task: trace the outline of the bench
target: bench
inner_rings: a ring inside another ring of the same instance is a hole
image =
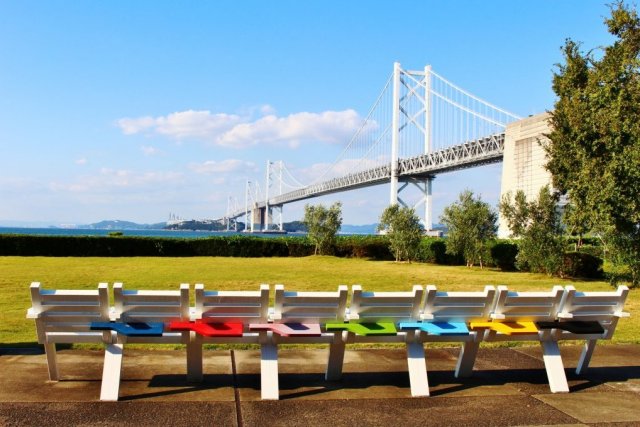
[[[483,291],[463,292],[444,292],[438,291],[434,285],[428,285],[426,289],[426,297],[421,312],[419,322],[400,322],[399,328],[406,331],[415,330],[415,341],[410,358],[410,371],[412,362],[417,365],[416,369],[426,368],[423,343],[430,342],[462,342],[463,344],[456,367],[456,378],[464,370],[463,361],[475,358],[479,343],[482,337],[477,331],[469,330],[468,325],[471,321],[487,319],[494,305],[496,292],[494,286],[486,286]],[[428,382],[425,387],[426,394],[411,394],[428,396]]]
[[[269,285],[262,284],[259,291],[221,291],[205,290],[204,284],[195,284],[195,306],[190,320],[170,323],[169,329],[183,331],[191,335],[187,344],[188,362],[188,374],[190,381],[199,382],[203,380],[203,345],[208,343],[227,344],[259,344],[260,337],[258,332],[249,331],[249,323],[263,323],[268,321],[269,299]]]
[[[32,282],[30,288],[32,307],[28,309],[27,318],[35,320],[38,343],[43,344],[46,355],[49,379],[51,381],[58,381],[60,377],[57,362],[56,343],[70,344],[79,343],[98,343],[108,345],[112,342],[111,333],[91,330],[90,326],[93,321],[109,321],[108,285],[104,283],[99,284],[97,290],[46,290],[41,288],[41,284],[37,282]]]
[[[274,310],[269,323],[251,323],[248,328],[252,331],[259,331],[261,350],[261,398],[274,400],[279,398],[278,366],[277,348],[279,343],[330,343],[328,367],[332,365],[331,359],[343,358],[344,346],[334,346],[336,332],[326,332],[325,324],[338,321],[344,321],[346,308],[348,290],[347,286],[340,286],[336,292],[286,292],[283,285],[277,284],[275,288]],[[331,373],[327,372],[326,377],[331,377]]]
[[[419,320],[421,304],[424,292],[422,286],[414,285],[412,292],[363,292],[360,285],[354,285],[346,322],[330,322],[325,325],[327,331],[337,331],[342,333],[336,334],[332,349],[334,353],[330,358],[326,376],[331,380],[339,379],[342,374],[345,343],[365,343],[400,342],[406,344],[409,376],[412,396],[427,396],[429,392],[423,346],[415,338],[415,330],[402,331],[397,328],[401,322],[414,322]]]
[[[189,307],[189,284],[182,284],[179,290],[174,291],[166,290],[159,291],[151,290],[125,290],[122,283],[115,283],[113,287],[114,295],[114,305],[111,322],[94,322],[91,326],[93,330],[102,330],[113,335],[111,341],[106,347],[101,389],[100,400],[107,401],[117,401],[118,397],[125,343],[189,344],[189,334],[182,332],[171,332],[166,330],[166,324],[178,320],[188,320],[190,316]]]
[[[353,285],[350,305],[347,310],[348,288],[341,285],[336,292],[285,292],[284,285],[276,285],[273,310],[269,317],[269,285],[261,285],[259,291],[207,291],[202,284],[195,285],[195,306],[190,307],[190,287],[185,283],[176,291],[125,290],[121,283],[114,284],[114,305],[109,307],[108,285],[101,282],[96,290],[45,290],[35,281],[30,288],[32,305],[26,316],[35,320],[38,342],[44,345],[50,380],[59,380],[56,350],[56,343],[98,343],[106,345],[100,399],[117,401],[125,343],[170,343],[187,345],[187,377],[189,381],[202,381],[203,343],[259,344],[261,349],[261,394],[263,399],[278,399],[278,345],[282,343],[330,344],[325,379],[336,380],[342,376],[346,343],[404,342],[407,350],[407,361],[412,396],[429,396],[424,346],[428,342],[461,342],[462,346],[456,368],[455,377],[465,377],[472,373],[479,346],[482,341],[538,341],[542,347],[544,364],[551,392],[569,392],[568,385],[558,344],[559,340],[584,340],[585,344],[576,369],[577,375],[587,369],[598,339],[611,339],[620,318],[630,316],[622,310],[629,291],[624,285],[611,292],[577,292],[573,286],[555,287],[550,292],[514,292],[503,286],[487,286],[482,292],[442,292],[430,285],[425,290],[416,284],[411,292],[363,292],[361,286]]]
[[[627,286],[619,286],[616,291],[602,292],[577,292],[573,286],[566,286],[565,290],[557,316],[557,320],[544,324],[537,323],[540,328],[551,329],[551,335],[553,340],[585,340],[585,344],[576,368],[576,374],[580,374],[587,369],[598,339],[611,339],[620,318],[629,317],[629,313],[623,311],[624,306],[629,290]]]
[[[553,339],[549,329],[540,328],[536,323],[541,322],[551,322],[557,319],[565,289],[560,286],[554,286],[550,292],[519,292],[511,291],[505,286],[499,286],[495,306],[490,315],[490,320],[470,321],[470,329],[483,332],[482,339],[487,342],[498,341],[538,341],[541,345],[543,353],[543,360],[551,391],[555,393],[569,391],[563,364],[557,341]],[[470,375],[474,363],[475,353],[462,361],[461,377]]]

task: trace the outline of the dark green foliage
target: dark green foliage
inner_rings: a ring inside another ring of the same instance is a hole
[[[491,261],[491,265],[498,267],[503,271],[512,271],[516,270],[516,261],[518,252],[518,248],[517,244],[509,241],[495,241],[490,245]]]
[[[341,226],[342,222],[341,203],[337,202],[327,208],[322,205],[305,205],[304,210],[305,211],[303,222],[307,229],[307,235],[309,240],[315,244],[314,254],[331,255],[334,248],[337,233]]]
[[[263,257],[306,256],[313,253],[313,244],[303,238],[263,238],[247,236],[230,236],[193,239],[150,238],[122,236],[117,238],[89,236],[46,236],[24,235],[0,235],[0,256],[29,256],[120,257],[143,256],[220,256],[243,257]]]
[[[601,258],[593,256],[589,254],[580,252],[569,252],[564,254],[563,263],[563,272],[566,276],[598,279],[603,277],[603,268],[602,270],[603,261]]]
[[[635,8],[618,1],[611,6],[611,17],[604,20],[613,38],[613,44],[582,54],[579,44],[569,39],[563,48],[564,60],[553,77],[553,89],[558,98],[551,114],[550,123],[553,129],[549,135],[550,143],[545,146],[548,158],[547,168],[552,174],[554,187],[568,196],[578,215],[572,221],[573,225],[593,227],[605,241],[615,266],[625,271],[633,287],[640,284],[640,20]]]
[[[335,255],[341,257],[367,258],[375,260],[394,260],[393,256],[389,248],[389,242],[387,236],[379,236],[363,235],[361,236],[338,236],[336,243]]]
[[[490,254],[486,243],[497,235],[497,214],[487,203],[482,201],[480,197],[474,197],[473,191],[465,190],[459,196],[458,200],[445,208],[440,221],[448,227],[447,244],[447,253],[454,255],[460,254],[465,259],[466,265],[470,267],[478,263],[482,267],[488,261]]]
[[[379,230],[385,230],[388,240],[390,249],[394,256],[396,261],[400,261],[404,260],[411,261],[417,258],[419,246],[422,239],[424,231],[419,219],[412,208],[404,207],[395,204],[386,208],[381,215],[378,227]]]
[[[418,251],[417,260],[421,262],[433,263],[443,265],[464,265],[464,258],[459,254],[453,254],[447,253],[447,240],[442,238],[432,237],[426,237],[421,240]]]
[[[516,265],[519,270],[528,270],[538,273],[545,273],[551,275],[562,275],[562,258],[565,243],[562,236],[562,230],[559,213],[557,209],[558,196],[550,191],[549,186],[541,187],[537,200],[527,201],[524,192],[518,191],[512,201],[511,194],[506,194],[500,202],[500,211],[507,221],[513,237],[519,238],[518,243],[518,252]]]

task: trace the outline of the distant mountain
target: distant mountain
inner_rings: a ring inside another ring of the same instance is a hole
[[[165,222],[153,224],[140,224],[128,221],[118,220],[106,220],[95,223],[86,225],[81,225],[76,228],[89,229],[114,230],[131,230],[160,229],[164,229],[166,225]]]
[[[182,230],[205,231],[222,231],[226,230],[226,225],[219,221],[211,220],[183,220],[181,221],[173,222],[169,224],[165,224],[163,228],[170,230]],[[240,226],[239,229],[243,229]]]

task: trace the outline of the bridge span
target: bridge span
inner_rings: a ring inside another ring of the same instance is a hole
[[[398,177],[401,182],[411,179],[425,179],[432,178],[437,174],[494,163],[502,162],[504,147],[504,132],[426,154],[398,160]],[[282,194],[265,201],[255,203],[252,209],[265,209],[269,207],[280,207],[286,204],[329,194],[388,183],[392,176],[392,168],[391,163],[359,172],[345,175]],[[238,218],[246,215],[246,209],[242,209],[227,214],[226,218],[231,219]]]
[[[228,224],[237,223],[236,219],[244,216],[254,232],[256,222],[260,230],[269,230],[274,209],[280,214],[279,227],[282,231],[282,211],[285,204],[334,193],[390,183],[390,204],[408,205],[399,195],[412,183],[420,191],[420,199],[413,207],[424,205],[424,226],[428,231],[432,225],[432,180],[439,174],[503,161],[506,125],[520,118],[469,93],[440,76],[428,66],[419,71],[404,70],[395,62],[393,71],[360,127],[346,145],[338,157],[314,183],[303,185],[287,171],[295,184],[286,183],[291,190],[284,191],[283,163],[279,162],[279,176],[274,176],[273,163],[267,160],[267,172],[263,195],[250,191],[248,179],[244,206],[232,205],[230,197],[225,218]],[[273,188],[277,182],[279,190]]]

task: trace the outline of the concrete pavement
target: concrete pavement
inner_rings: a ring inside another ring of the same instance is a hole
[[[99,402],[103,351],[59,350],[59,364],[62,380],[56,383],[48,382],[45,356],[38,348],[0,349],[0,425],[14,426],[59,425],[170,425],[263,426],[337,426],[514,425],[640,425],[640,345],[604,345],[597,348],[588,371],[578,378],[573,372],[580,350],[578,346],[561,347],[571,394],[550,394],[539,347],[480,349],[473,377],[465,379],[453,378],[458,348],[427,348],[427,359],[431,397],[413,399],[410,394],[405,352],[401,349],[347,350],[343,378],[337,382],[325,382],[323,376],[327,354],[327,348],[306,350],[288,349],[280,351],[280,401],[260,401],[259,350],[205,350],[205,381],[197,386],[186,382],[186,355],[184,350],[125,350],[119,402]]]

